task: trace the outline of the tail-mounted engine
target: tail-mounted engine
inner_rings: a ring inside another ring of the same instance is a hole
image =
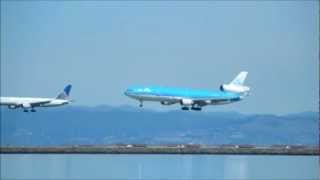
[[[223,84],[220,86],[220,90],[223,91],[229,92],[240,93],[245,93],[250,91],[250,88],[246,86],[241,85],[229,84]]]

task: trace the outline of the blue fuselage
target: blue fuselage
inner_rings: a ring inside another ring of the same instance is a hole
[[[174,101],[174,100],[178,101],[182,99],[188,99],[196,101],[207,101],[208,103],[206,104],[211,104],[215,102],[217,103],[215,104],[222,104],[229,103],[241,100],[241,94],[237,93],[228,92],[222,91],[217,91],[199,90],[180,88],[153,87],[130,87],[132,88],[128,88],[125,92],[125,95],[138,100],[143,101]]]

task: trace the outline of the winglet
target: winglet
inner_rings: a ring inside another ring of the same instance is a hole
[[[230,82],[230,84],[239,85],[243,85],[248,73],[247,71],[243,71],[239,73],[234,80]]]
[[[69,96],[72,86],[70,83],[69,85],[67,85],[64,89],[64,91],[57,96],[56,99],[67,99]]]

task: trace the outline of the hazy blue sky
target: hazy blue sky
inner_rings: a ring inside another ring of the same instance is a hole
[[[72,98],[76,100],[76,105],[86,105],[93,106],[102,104],[117,105],[138,105],[138,102],[124,96],[123,92],[129,85],[156,85],[210,89],[218,89],[220,84],[231,81],[237,73],[244,69],[250,72],[246,83],[252,88],[251,95],[244,101],[230,105],[205,107],[209,111],[236,111],[244,113],[271,113],[282,114],[305,111],[317,111],[319,100],[319,14],[319,1],[262,1],[244,1],[171,2],[102,2],[66,1],[62,2],[44,1],[10,2],[1,1],[1,96],[56,96],[67,83],[73,83]],[[145,106],[155,109],[173,109],[148,102]]]

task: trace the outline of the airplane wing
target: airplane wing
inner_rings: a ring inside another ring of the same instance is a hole
[[[200,106],[205,106],[209,104],[213,104],[212,103],[216,104],[229,101],[229,99],[205,99],[207,100],[201,99],[197,99],[193,100],[194,103]]]
[[[51,101],[52,100],[47,100],[45,101],[37,101],[29,103],[32,107],[40,106],[44,104],[50,103]]]
[[[239,97],[231,98],[224,98],[226,97],[219,98],[221,97],[214,98],[210,97],[212,98],[191,98],[191,99],[194,103],[195,104],[199,105],[200,106],[205,106],[209,104],[218,104],[226,102],[231,101],[239,100]]]
[[[164,105],[172,105],[180,102],[182,98],[171,98],[168,100],[161,101],[161,104]]]
[[[26,102],[21,101],[16,103],[12,103],[12,105],[14,105],[18,107],[35,107],[43,105],[51,102],[51,100],[38,100],[36,101],[24,101]]]
[[[161,102],[161,104],[166,105],[170,105],[178,103],[181,103],[181,101],[187,101],[187,103],[194,104],[201,106],[205,106],[209,104],[220,104],[226,102],[232,101],[239,100],[240,97],[236,96],[232,97],[203,97],[199,98],[191,97],[190,98],[184,97],[175,97],[165,101]]]

